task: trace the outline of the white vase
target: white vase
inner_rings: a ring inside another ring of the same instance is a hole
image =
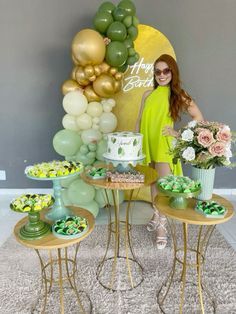
[[[202,189],[201,193],[197,196],[197,199],[202,200],[210,200],[212,197],[213,189],[214,185],[215,169],[216,168],[210,169],[204,169],[193,167],[192,168],[192,179],[200,181]]]

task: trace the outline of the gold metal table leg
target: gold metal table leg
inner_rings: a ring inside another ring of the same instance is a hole
[[[49,257],[47,261],[41,256],[39,250],[35,250],[39,258],[40,262],[42,277],[42,289],[44,286],[43,304],[41,313],[45,313],[47,305],[48,296],[51,292],[53,284],[58,284],[59,291],[60,297],[60,313],[64,314],[65,310],[64,301],[64,291],[63,282],[68,281],[70,285],[76,296],[78,304],[80,307],[80,311],[77,313],[81,313],[85,314],[88,313],[92,313],[92,304],[90,299],[88,295],[83,291],[78,291],[77,289],[76,282],[77,266],[76,262],[79,245],[80,244],[76,244],[75,249],[74,257],[68,257],[68,248],[60,249],[56,250],[57,253],[53,259],[52,250],[48,250]],[[81,301],[79,293],[85,294],[87,299],[88,299],[89,309],[87,313]],[[57,278],[54,278],[54,267],[58,266],[58,274]],[[39,302],[39,296],[37,303]],[[35,305],[33,312],[36,307]],[[64,256],[62,254],[64,251]]]
[[[130,190],[130,196],[126,208],[126,217],[124,222],[120,220],[119,194],[119,190],[112,190],[112,194],[114,206],[114,222],[111,222],[111,218],[110,207],[109,211],[108,239],[105,254],[101,262],[98,266],[96,275],[98,280],[103,287],[113,291],[125,291],[130,290],[140,285],[143,280],[143,268],[136,258],[132,247],[130,234],[131,226],[129,223],[129,213],[131,205],[131,202],[134,190]],[[126,288],[114,287],[115,282],[119,283],[118,282],[117,269],[117,263],[123,259],[125,260],[129,283],[130,287]],[[112,265],[110,282],[109,284],[105,283],[101,278],[104,273],[104,269],[107,261],[112,261]],[[131,266],[131,262],[137,264],[141,274],[141,279],[135,284],[133,279]],[[121,225],[124,224],[124,242],[125,256],[121,256],[120,252],[121,250],[121,240],[122,230]],[[113,256],[107,258],[109,248],[111,243],[111,235],[114,234],[115,241],[114,246],[113,252]],[[108,200],[107,191],[106,193],[107,200]]]
[[[185,300],[185,292],[187,281],[186,279],[187,275],[187,270],[190,268],[195,268],[197,276],[197,282],[187,282],[197,287],[201,312],[203,314],[205,313],[203,299],[203,292],[205,292],[208,297],[208,299],[211,303],[213,309],[213,313],[216,313],[216,304],[211,295],[209,291],[203,283],[203,277],[202,275],[205,262],[205,257],[209,242],[210,238],[215,227],[215,225],[205,226],[198,226],[199,230],[198,231],[196,247],[195,249],[188,246],[188,223],[182,223],[183,247],[178,247],[177,242],[176,230],[174,220],[168,219],[168,222],[173,242],[173,246],[174,256],[172,268],[166,280],[162,285],[157,293],[157,301],[162,313],[166,313],[164,307],[164,303],[170,291],[170,287],[177,282],[181,283],[179,314],[185,313],[183,311]],[[180,279],[174,280],[176,265],[177,263],[181,265],[182,269]],[[193,263],[188,262],[189,256],[191,253],[195,253],[195,262]],[[177,255],[181,252],[183,253],[182,258]]]

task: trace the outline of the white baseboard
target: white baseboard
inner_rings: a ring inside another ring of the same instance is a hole
[[[48,194],[53,193],[53,189],[51,188],[43,188],[39,189],[35,188],[33,189],[27,188],[25,189],[0,189],[0,195],[17,195],[29,193],[46,193],[44,194],[50,193]],[[236,195],[236,189],[214,189],[213,191],[215,194],[222,195]]]

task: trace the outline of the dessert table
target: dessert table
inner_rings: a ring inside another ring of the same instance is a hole
[[[137,165],[134,169],[145,175],[145,179],[144,182],[111,182],[106,179],[95,180],[88,176],[85,172],[81,174],[81,178],[87,183],[97,187],[105,189],[105,192],[108,205],[109,203],[107,190],[111,190],[114,204],[114,221],[112,221],[111,214],[111,206],[107,205],[108,213],[108,235],[105,254],[97,269],[97,278],[101,285],[109,290],[118,291],[125,291],[130,290],[140,285],[144,278],[143,275],[143,268],[135,255],[134,250],[132,246],[131,233],[132,226],[129,222],[130,209],[134,193],[134,191],[139,189],[144,186],[149,186],[157,180],[157,172],[153,169],[147,166]],[[125,221],[122,221],[120,217],[119,196],[119,191],[129,191],[129,196],[126,207],[125,216]],[[111,248],[112,234],[114,237],[114,244],[113,249]],[[136,269],[136,277],[135,279],[132,272]],[[110,169],[108,165],[103,166]],[[122,280],[122,275],[123,277],[123,283]]]
[[[160,289],[157,293],[157,300],[162,313],[166,313],[164,308],[164,304],[168,296],[171,297],[171,289],[177,281],[178,289],[180,286],[180,296],[179,313],[182,314],[184,309],[184,305],[186,284],[189,284],[197,286],[199,301],[200,301],[201,313],[205,313],[203,298],[203,291],[210,302],[214,313],[216,313],[216,302],[204,283],[204,276],[203,267],[206,260],[205,256],[210,238],[216,225],[223,223],[231,219],[234,213],[233,206],[229,201],[222,197],[217,195],[213,195],[212,201],[215,201],[223,205],[228,210],[223,218],[208,218],[194,210],[197,200],[193,199],[190,199],[186,208],[182,209],[176,209],[169,207],[169,196],[156,196],[155,203],[160,212],[167,217],[173,244],[174,255],[172,268],[166,280],[162,285]],[[191,268],[196,270],[196,274],[197,282],[191,282],[187,281],[187,271],[191,269]],[[178,244],[176,225],[178,222],[182,224],[182,237]],[[198,232],[194,234],[191,241],[191,235],[189,231],[189,225],[196,225],[198,228]],[[181,276],[176,281],[175,278],[177,271],[177,264],[181,266]],[[172,289],[177,289],[176,287]]]
[[[21,227],[27,222],[27,217],[23,218],[15,225],[14,234],[17,241],[24,246],[35,250],[39,259],[41,270],[41,274],[42,282],[41,291],[44,290],[43,297],[42,313],[45,313],[47,305],[48,296],[52,292],[54,284],[58,285],[60,296],[60,313],[64,314],[65,310],[64,303],[64,283],[68,282],[70,287],[74,292],[80,309],[77,310],[78,313],[92,313],[92,304],[88,295],[83,291],[78,291],[76,283],[77,267],[77,262],[76,260],[80,242],[90,234],[94,228],[94,216],[88,211],[79,207],[69,206],[74,215],[85,217],[88,222],[88,227],[87,232],[82,235],[81,237],[72,239],[63,239],[57,238],[51,233],[43,238],[35,240],[30,240],[22,239],[19,234]],[[43,210],[40,214],[42,220],[46,220],[48,210]],[[37,307],[38,303],[37,301],[34,310]],[[53,222],[48,221],[49,225]],[[45,257],[47,251],[48,255]],[[50,308],[48,312],[50,314]]]

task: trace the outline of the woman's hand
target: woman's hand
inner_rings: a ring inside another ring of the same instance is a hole
[[[171,126],[165,126],[162,130],[162,135],[167,136],[177,137],[179,136],[179,132],[175,131]]]

